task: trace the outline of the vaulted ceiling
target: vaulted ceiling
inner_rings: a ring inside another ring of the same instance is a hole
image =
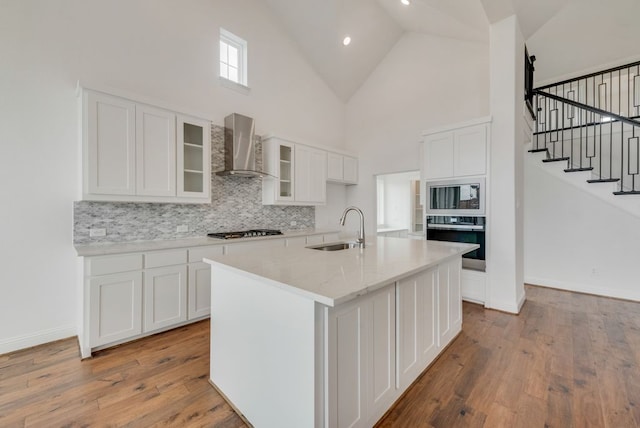
[[[435,36],[488,43],[490,24],[512,15],[516,14],[530,51],[538,57],[536,65],[537,81],[578,71],[625,58],[640,59],[640,49],[637,44],[637,29],[640,24],[640,2],[636,0],[411,0],[409,5],[404,5],[398,0],[262,0],[268,4],[287,32],[298,44],[302,53],[331,89],[344,101],[348,101],[405,32],[417,32]],[[343,46],[342,41],[347,34],[353,39],[349,46]]]

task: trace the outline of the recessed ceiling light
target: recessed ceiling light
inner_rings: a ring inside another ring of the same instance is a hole
[[[345,36],[343,40],[343,44],[344,46],[348,46],[351,42],[351,37],[349,36]]]
[[[410,5],[410,0],[401,0],[401,3],[404,5]]]

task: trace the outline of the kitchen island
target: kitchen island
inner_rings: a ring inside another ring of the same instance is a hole
[[[365,247],[333,251],[320,251],[308,248],[281,248],[255,251],[248,254],[217,256],[205,260],[211,267],[211,348],[210,381],[248,422],[257,427],[369,427],[376,422],[461,330],[462,317],[460,289],[461,255],[478,247],[478,245],[379,237]]]

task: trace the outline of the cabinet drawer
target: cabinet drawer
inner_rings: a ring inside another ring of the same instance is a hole
[[[337,233],[330,233],[332,234],[327,234],[323,235],[323,242],[327,243],[328,242],[332,242],[339,241],[339,234]]]
[[[223,245],[216,245],[214,246],[209,246],[189,249],[189,254],[188,259],[189,263],[197,262],[201,262],[203,258],[208,257],[219,255],[223,254]]]
[[[311,235],[306,237],[306,244],[308,245],[312,245],[319,244],[323,243],[323,236],[321,235]]]
[[[143,263],[142,254],[124,254],[120,255],[86,258],[86,276],[94,276],[138,270],[142,269]]]
[[[300,237],[291,237],[286,239],[286,246],[289,247],[294,247],[301,248],[305,246],[306,244],[306,237],[302,236],[298,236]]]
[[[179,250],[175,250],[154,252],[145,254],[145,268],[152,268],[157,267],[174,265],[187,263],[187,249],[181,249]]]
[[[226,245],[225,254],[243,254],[247,252],[268,248],[284,247],[285,243],[285,239],[267,239],[258,241],[250,242],[243,242]]]

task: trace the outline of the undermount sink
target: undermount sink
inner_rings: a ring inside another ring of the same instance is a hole
[[[334,243],[325,244],[310,246],[306,248],[324,251],[335,251],[356,248],[360,245],[356,242],[336,242]]]

